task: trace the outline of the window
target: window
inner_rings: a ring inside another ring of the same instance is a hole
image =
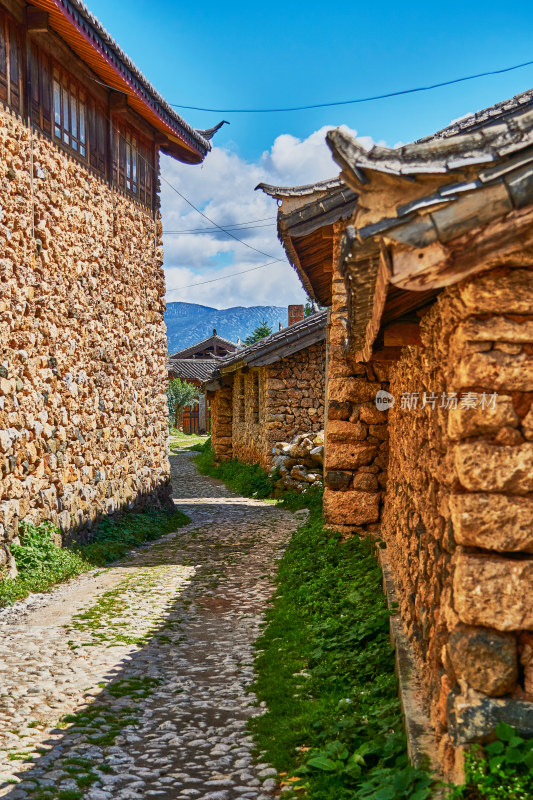
[[[31,74],[32,96],[31,100],[32,104],[31,110],[32,116],[32,122],[48,135],[52,136],[52,123],[51,80],[52,68],[50,58],[34,45],[32,45],[31,52]]]
[[[21,55],[22,49],[20,27],[6,14],[0,11],[0,99],[16,110],[21,111],[22,83]]]
[[[136,130],[129,125],[115,119],[113,125],[114,146],[113,151],[113,180],[120,188],[136,197],[144,203],[152,206],[153,179],[152,173],[154,161],[150,144],[142,139]]]
[[[87,116],[86,103],[86,91],[59,66],[53,66],[53,99],[54,121],[54,137],[85,159],[87,154],[86,135],[86,120]]]
[[[91,166],[100,173],[106,174],[107,170],[108,136],[108,130],[106,114],[104,108],[89,96],[88,101],[88,129],[89,151],[89,161]]]
[[[252,419],[255,424],[259,424],[260,420],[260,378],[259,371],[254,371],[251,376],[252,382]]]

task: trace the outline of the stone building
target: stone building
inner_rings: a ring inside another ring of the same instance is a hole
[[[428,139],[393,150],[377,147],[367,151],[340,129],[327,134],[334,159],[342,167],[341,180],[358,197],[353,211],[334,236],[321,270],[309,255],[295,259],[286,218],[295,211],[282,200],[279,216],[279,233],[297,270],[305,273],[307,288],[317,300],[327,299],[325,275],[330,275],[324,512],[327,524],[344,532],[378,535],[384,540],[383,563],[390,591],[399,601],[398,641],[408,641],[415,685],[402,682],[409,729],[415,730],[413,696],[423,697],[418,721],[429,720],[438,761],[449,776],[459,775],[463,747],[490,736],[500,719],[533,736],[533,302],[533,103],[530,93],[475,115]],[[324,209],[323,229],[329,228]]]
[[[325,340],[326,312],[319,312],[238,351],[222,361],[204,387],[211,402],[211,441],[216,457],[221,460],[235,458],[248,463],[258,463],[267,470],[273,464],[273,445],[280,440],[290,442],[296,434],[322,430],[324,417]]]
[[[210,131],[196,131],[174,112],[79,0],[21,2],[0,0],[0,326],[0,566],[10,559],[6,545],[17,533],[19,520],[50,520],[72,535],[102,515],[165,497],[169,475],[167,456],[166,365],[161,225],[157,192],[160,150],[190,165],[200,163],[210,149]]]
[[[176,378],[186,381],[199,388],[208,379],[218,363],[226,356],[236,352],[239,345],[217,335],[217,331],[214,328],[212,336],[181,350],[169,357],[167,368],[169,379]],[[197,405],[184,409],[184,432],[203,434],[210,432],[210,405],[205,394],[200,392]]]

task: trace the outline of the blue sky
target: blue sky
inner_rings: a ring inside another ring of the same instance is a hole
[[[210,2],[179,5],[165,0],[156,3],[145,0],[88,0],[91,9],[169,102],[220,108],[285,106],[339,100],[397,90],[507,66],[533,58],[533,4],[524,2],[509,3],[481,2],[346,4],[286,2],[275,0],[267,4]],[[225,117],[232,123],[216,135],[216,158],[212,152],[203,170],[165,162],[162,171],[222,224],[275,214],[275,205],[261,205],[250,192],[237,209],[232,192],[232,169],[244,183],[263,177],[310,180],[336,173],[335,165],[317,152],[316,167],[310,162],[304,144],[320,129],[345,124],[360,135],[395,145],[433,132],[456,118],[533,87],[533,66],[508,73],[422,93],[363,104],[294,113],[244,115],[179,111],[196,127],[208,127]],[[169,298],[216,304],[274,302],[284,304],[300,291],[289,269],[268,282],[259,269],[250,285],[238,278],[178,293],[183,283],[212,277],[262,262],[242,245],[231,246],[220,237],[204,236],[175,237],[168,251]],[[168,192],[163,196],[164,225],[179,229],[205,226]],[[273,227],[246,232],[248,241],[274,255],[280,255]],[[286,274],[283,291],[273,285]],[[219,185],[221,172],[225,174],[226,194]],[[297,162],[302,156],[307,165],[307,173]]]

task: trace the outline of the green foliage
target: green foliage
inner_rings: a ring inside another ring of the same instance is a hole
[[[249,336],[244,339],[244,345],[250,345],[272,334],[272,328],[268,325],[266,320],[264,319],[260,325],[254,329],[254,330]]]
[[[235,459],[216,464],[214,454],[209,440],[202,447],[200,454],[194,459],[200,473],[206,475],[217,478],[225,482],[233,491],[248,497],[266,498],[271,496],[274,488],[275,476],[271,477],[257,464],[251,465],[242,463]]]
[[[57,527],[46,521],[38,526],[20,523],[20,544],[12,544],[10,548],[20,574],[14,579],[0,579],[0,607],[10,605],[31,593],[48,591],[52,586],[96,567],[105,565],[122,557],[132,548],[146,541],[151,541],[184,525],[189,521],[184,513],[157,510],[147,510],[140,512],[127,512],[115,518],[108,517],[101,520],[90,543],[68,547],[59,547],[54,542],[54,534],[59,538],[61,534]]]
[[[179,414],[184,407],[198,403],[199,389],[188,381],[177,378],[170,378],[166,391],[169,417],[169,424],[175,423],[177,428]]]
[[[529,800],[533,795],[533,740],[525,740],[510,726],[500,721],[496,730],[497,739],[483,747],[476,745],[465,756],[465,784],[455,788],[449,796],[450,800]]]
[[[286,782],[294,788],[283,797],[300,797],[299,788],[309,800],[423,800],[431,796],[432,779],[426,772],[409,766],[392,651],[389,640],[389,614],[381,586],[381,573],[371,541],[354,538],[342,543],[339,536],[324,529],[319,511],[319,497],[311,501],[311,518],[294,534],[280,565],[277,590],[259,646],[254,690],[260,701],[265,701],[269,710],[249,723],[261,750],[266,751],[265,759],[293,779]]]

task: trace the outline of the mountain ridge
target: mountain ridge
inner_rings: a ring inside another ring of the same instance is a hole
[[[219,309],[202,305],[177,301],[167,303],[165,314],[165,322],[167,326],[167,348],[171,354],[211,336],[214,328],[218,335],[236,343],[239,337],[242,341],[265,320],[274,332],[278,329],[280,323],[285,328],[288,323],[288,307],[270,306],[238,306],[225,309]]]

